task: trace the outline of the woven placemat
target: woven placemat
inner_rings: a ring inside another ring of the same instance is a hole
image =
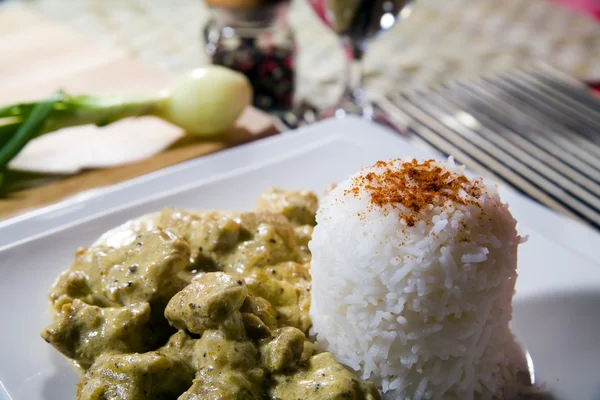
[[[391,88],[396,90],[453,78],[477,75],[483,72],[503,70],[534,60],[543,61],[583,80],[600,80],[600,24],[591,18],[544,0],[455,0],[446,2],[437,0],[416,0],[414,15],[374,41],[365,61],[369,85],[381,91]],[[120,47],[149,64],[173,72],[181,71],[208,62],[202,51],[200,31],[208,12],[201,0],[12,0],[13,6],[27,5],[47,16],[70,24],[88,36]],[[331,104],[340,92],[340,79],[343,69],[343,54],[334,35],[318,21],[304,0],[295,0],[290,15],[292,24],[296,27],[299,52],[298,63],[298,97],[308,99],[319,105]]]

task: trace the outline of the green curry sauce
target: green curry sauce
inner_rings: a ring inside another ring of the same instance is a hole
[[[271,189],[260,195],[255,212],[192,212],[168,209],[147,218],[149,222],[130,225],[128,229],[109,233],[98,243],[87,249],[78,249],[74,264],[58,278],[50,293],[54,321],[41,333],[43,338],[86,371],[77,388],[77,400],[177,399],[181,400],[252,399],[380,399],[373,383],[359,380],[328,353],[318,352],[307,336],[309,327],[310,286],[308,242],[311,236],[318,204],[316,196],[309,192],[293,192]]]

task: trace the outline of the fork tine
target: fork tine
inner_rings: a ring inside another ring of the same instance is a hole
[[[489,114],[496,115],[501,111],[501,116],[505,119],[505,123],[510,125],[523,136],[542,142],[548,140],[586,161],[592,166],[596,165],[600,154],[600,147],[583,136],[572,130],[564,127],[555,120],[548,117],[548,115],[533,107],[525,100],[509,96],[496,87],[485,84],[476,85],[466,82],[455,85],[464,92],[469,91],[464,96],[471,96],[471,102],[474,107],[480,106],[482,96],[487,102],[498,111],[489,110]]]
[[[542,120],[534,119],[522,114],[523,110],[528,111],[526,105],[512,101],[506,101],[496,96],[481,85],[460,84],[455,86],[451,96],[464,105],[496,122],[501,127],[505,127],[516,135],[547,151],[563,161],[569,161],[572,166],[583,172],[590,178],[599,181],[600,166],[597,161],[600,156],[600,150],[594,144],[566,129]]]
[[[537,68],[528,71],[531,75],[535,76],[546,84],[561,90],[567,95],[579,101],[591,109],[596,111],[600,110],[600,98],[590,95],[589,87],[585,83],[574,78],[560,70],[542,62]]]
[[[539,113],[543,113],[546,117],[563,126],[586,137],[590,140],[600,144],[599,138],[596,134],[600,129],[600,124],[588,115],[580,110],[576,109],[563,99],[553,95],[549,95],[544,91],[535,89],[532,85],[527,82],[518,82],[513,75],[506,74],[485,80],[500,90],[507,96],[526,104],[528,104],[530,109],[536,109]]]
[[[595,118],[600,118],[600,100],[593,96],[590,97],[588,88],[583,84],[575,86],[564,81],[556,80],[552,75],[548,74],[543,70],[535,70],[531,71],[523,71],[524,76],[531,80],[536,80],[541,87],[560,93],[562,99],[566,98],[568,102],[575,103],[575,107],[582,108],[582,111],[591,115],[595,115]]]
[[[524,69],[417,89],[407,93],[395,93],[378,101],[379,107],[388,114],[397,116],[404,122],[409,121],[411,140],[426,144],[447,155],[454,155],[456,159],[475,171],[510,183],[517,189],[549,207],[600,228],[600,101],[591,97],[582,84],[545,65],[536,65]]]
[[[560,150],[556,145],[550,148],[538,146],[524,138],[512,129],[506,126],[501,125],[484,113],[478,112],[470,108],[455,97],[444,96],[440,93],[430,92],[424,101],[430,101],[448,113],[454,113],[456,121],[462,124],[470,132],[469,136],[475,141],[483,140],[483,146],[492,146],[491,151],[500,154],[507,153],[517,159],[510,164],[515,166],[522,164],[557,182],[563,182],[563,186],[569,187],[575,184],[580,186],[574,191],[584,190],[591,192],[600,197],[600,183],[583,174],[584,171],[592,175],[600,173],[590,168],[586,164],[578,163],[578,159],[567,153],[567,160],[555,156],[560,154]],[[582,172],[566,161],[570,161],[576,165],[583,168]],[[594,203],[599,200],[594,197],[588,201]],[[600,208],[600,201],[597,206]]]
[[[427,144],[446,156],[451,155],[459,162],[466,165],[474,171],[484,176],[488,176],[498,182],[507,182],[516,189],[543,204],[573,218],[583,221],[587,220],[571,210],[571,208],[558,202],[543,189],[537,187],[502,163],[483,156],[480,152],[472,153],[458,141],[453,141],[453,136],[438,132],[424,120],[414,118],[414,114],[409,111],[412,107],[409,100],[403,97],[396,97],[392,100],[380,102],[380,107],[390,115],[399,114],[405,116],[402,118],[411,120],[410,127],[411,133],[417,137],[419,141]]]
[[[541,188],[557,201],[563,203],[577,213],[596,223],[600,224],[600,217],[595,210],[600,208],[600,199],[556,172],[543,163],[530,157],[520,149],[514,146],[508,151],[499,147],[482,136],[480,132],[469,131],[463,124],[451,115],[441,113],[439,109],[433,109],[431,99],[433,93],[429,92],[426,99],[413,94],[410,98],[412,104],[406,108],[412,118],[428,123],[430,127],[443,136],[486,164],[501,164],[523,178],[532,185]]]

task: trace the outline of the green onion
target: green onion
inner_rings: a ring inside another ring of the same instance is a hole
[[[47,118],[50,114],[52,112],[55,101],[53,100],[47,100],[36,104],[31,111],[31,113],[26,121],[20,125],[14,134],[0,149],[0,169],[4,169],[10,160],[16,156],[25,145],[40,132],[44,125]]]
[[[74,97],[63,91],[59,91],[48,100],[37,102],[13,104],[0,108],[0,171],[6,169],[7,165],[31,139],[59,129],[80,125],[92,124],[103,126],[125,118],[145,116],[156,116],[183,129],[190,134],[200,136],[217,136],[224,133],[232,127],[245,108],[251,103],[252,97],[251,85],[245,76],[240,73],[218,66],[210,66],[194,70],[176,79],[170,87],[149,95],[139,95],[125,94],[102,96],[79,95]],[[2,181],[2,176],[0,172],[0,186]]]
[[[9,163],[31,139],[38,135],[45,123],[46,119],[53,109],[55,102],[54,98],[36,104],[32,109],[28,119],[17,127],[13,136],[1,136],[2,141],[0,149],[0,188],[4,180],[4,171]]]

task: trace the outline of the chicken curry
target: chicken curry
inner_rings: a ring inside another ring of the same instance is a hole
[[[361,381],[328,353],[318,351],[308,337],[310,297],[309,252],[308,247],[318,205],[317,197],[308,191],[294,192],[272,189],[260,195],[254,212],[193,212],[170,209],[133,221],[104,235],[90,248],[78,250],[73,265],[60,275],[49,294],[54,321],[41,333],[44,339],[79,366],[84,373],[75,394],[79,400],[128,400],[151,399],[161,400],[274,399],[380,399],[373,383]]]

